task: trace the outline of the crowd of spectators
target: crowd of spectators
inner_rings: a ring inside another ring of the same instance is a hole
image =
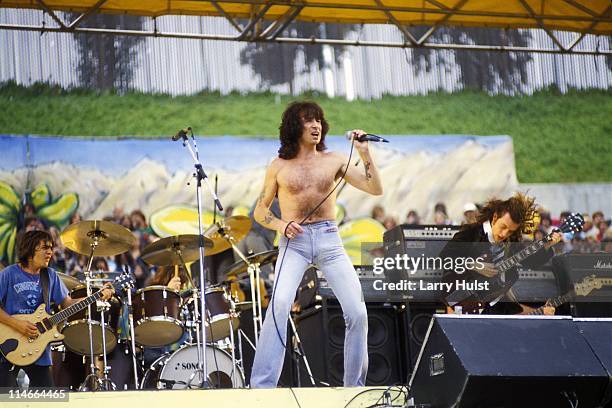
[[[126,252],[112,257],[94,257],[92,264],[92,269],[95,273],[97,278],[108,278],[112,272],[120,272],[127,268],[132,271],[135,278],[137,288],[142,288],[156,271],[139,258],[145,246],[158,239],[147,223],[146,218],[142,211],[136,210],[126,214],[121,208],[115,208],[110,216],[104,218],[104,220],[119,224],[130,230],[135,237],[135,245]],[[59,271],[75,277],[80,280],[84,280],[84,272],[87,267],[88,257],[74,252],[64,247],[60,238],[61,231],[56,226],[47,226],[44,221],[32,213],[28,213],[26,204],[24,208],[24,213],[20,220],[20,229],[18,233],[18,237],[25,232],[33,230],[47,230],[53,238],[56,245],[50,265]],[[82,220],[79,214],[75,213],[70,220],[70,224],[76,223]]]
[[[582,213],[585,223],[582,232],[564,234],[563,252],[587,253],[598,252],[612,252],[612,234],[611,219],[606,220],[602,211],[596,211],[591,215]],[[448,225],[459,225],[475,223],[479,213],[480,204],[468,202],[463,206],[463,217],[459,220],[451,221],[444,203],[437,203],[433,208],[432,215],[429,220],[422,220],[416,210],[412,209],[407,212],[402,224],[413,225],[420,225],[427,224],[443,226]],[[571,212],[567,211],[562,212],[557,218],[553,218],[547,210],[540,208],[538,212],[540,216],[540,222],[533,234],[523,236],[527,240],[539,240],[544,238],[555,228],[561,225]],[[383,206],[375,205],[371,212],[371,217],[381,223],[388,230],[400,224],[395,216],[386,214]]]
[[[100,273],[109,272],[119,272],[127,268],[134,273],[137,288],[144,287],[149,279],[154,275],[155,269],[145,263],[140,256],[145,247],[158,238],[148,224],[145,216],[142,211],[136,209],[127,214],[120,208],[116,208],[104,220],[119,224],[130,230],[135,237],[135,245],[126,252],[113,257],[96,257],[93,261],[93,270]],[[562,252],[571,251],[581,253],[602,252],[612,252],[612,227],[601,211],[597,211],[592,214],[583,214],[585,221],[583,231],[575,234],[565,234]],[[20,218],[20,233],[37,229],[47,230],[52,236],[56,244],[55,251],[51,264],[56,269],[80,279],[84,278],[83,273],[87,266],[88,257],[74,253],[63,246],[60,237],[61,230],[53,226],[48,226],[30,210],[26,204]],[[415,209],[409,210],[403,220],[399,220],[394,216],[386,213],[384,208],[378,204],[371,209],[371,218],[377,220],[388,230],[400,224],[416,225],[423,224],[446,225],[459,225],[476,222],[480,205],[473,203],[466,203],[463,208],[463,217],[459,220],[451,221],[444,203],[436,203],[429,219],[423,219]],[[557,226],[563,223],[569,212],[563,212],[555,219],[547,210],[539,209],[541,220],[534,234],[524,238],[538,240],[543,238]],[[70,224],[81,221],[81,216],[76,212],[70,220]]]

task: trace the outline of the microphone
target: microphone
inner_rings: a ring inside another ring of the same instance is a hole
[[[373,134],[369,134],[362,135],[358,137],[353,137],[353,131],[347,131],[345,135],[348,140],[356,140],[360,142],[368,141],[373,142],[380,142],[389,143],[389,141],[377,135]]]
[[[191,131],[191,127],[187,127],[178,131],[173,137],[172,135],[172,141],[176,141],[180,139],[185,140],[187,139],[187,133]]]

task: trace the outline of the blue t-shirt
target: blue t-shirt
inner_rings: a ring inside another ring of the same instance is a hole
[[[0,271],[0,306],[4,311],[10,315],[19,314],[30,314],[34,312],[38,306],[44,302],[43,299],[42,288],[40,284],[40,275],[35,275],[25,272],[18,264],[14,264]],[[68,294],[68,290],[57,274],[53,269],[48,268],[49,282],[49,298],[51,303],[61,304]],[[49,345],[41,356],[34,364],[41,366],[47,366],[51,365],[51,357]],[[51,313],[49,303],[46,307],[47,313]],[[0,359],[4,358],[0,354]]]

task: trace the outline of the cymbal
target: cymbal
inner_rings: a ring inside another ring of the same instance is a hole
[[[246,237],[251,228],[252,223],[249,217],[245,216],[233,216],[222,219],[218,222],[213,224],[204,232],[204,236],[210,238],[213,242],[213,247],[206,251],[206,255],[213,255],[224,251],[232,247],[231,245],[221,232],[222,229],[226,236],[227,235],[231,237],[235,245],[236,244]]]
[[[247,259],[250,264],[258,264],[261,266],[265,265],[269,263],[275,262],[278,256],[278,250],[270,250],[251,255]],[[225,279],[227,279],[233,276],[240,278],[240,275],[247,273],[248,265],[242,260],[241,260],[231,265],[224,271]]]
[[[160,266],[181,265],[181,258],[178,252],[179,250],[185,264],[199,259],[199,242],[198,235],[190,234],[180,235],[167,237],[152,243],[145,247],[142,253],[141,258],[149,264]],[[204,248],[213,248],[213,241],[204,236]]]
[[[88,220],[75,223],[69,226],[61,233],[60,238],[65,247],[77,253],[87,256],[91,254],[91,246],[97,238],[98,243],[95,248],[94,256],[114,256],[126,252],[136,243],[136,239],[130,230],[118,224],[112,222],[99,220]]]
[[[78,279],[77,278],[67,274],[59,272],[56,272],[61,281],[63,282],[69,291],[70,291],[79,285],[83,283]]]

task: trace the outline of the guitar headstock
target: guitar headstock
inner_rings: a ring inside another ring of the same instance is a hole
[[[123,271],[120,275],[116,277],[112,284],[114,288],[116,293],[118,293],[121,291],[126,291],[134,287],[135,283],[131,275],[128,271]]]
[[[584,278],[581,282],[574,284],[574,290],[577,295],[582,296],[586,296],[594,290],[603,288],[603,282],[595,276],[597,275],[593,275]]]
[[[583,216],[579,213],[572,213],[566,217],[562,225],[558,227],[563,233],[567,233],[571,232],[576,233],[582,231],[585,222]]]

